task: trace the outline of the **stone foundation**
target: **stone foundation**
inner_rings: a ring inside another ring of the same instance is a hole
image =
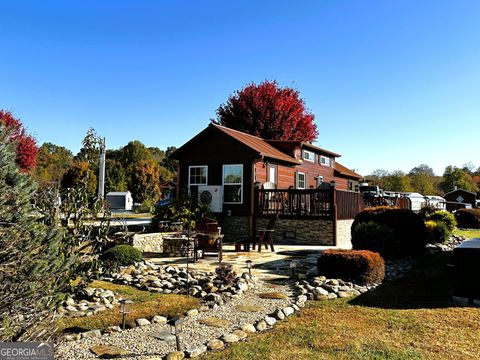
[[[221,228],[221,232],[224,236],[223,242],[231,243],[237,241],[248,238],[248,216],[226,216],[219,220],[219,225]]]
[[[337,220],[337,247],[342,248],[350,249],[352,248],[351,237],[351,227],[354,221],[353,219],[350,219],[346,220]]]
[[[283,219],[279,218],[274,229],[274,244],[291,245],[334,245],[333,221],[329,220],[307,219]],[[257,230],[267,227],[269,220],[268,218],[258,218],[256,224]]]

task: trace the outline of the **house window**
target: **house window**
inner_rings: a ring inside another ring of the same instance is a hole
[[[301,172],[298,172],[297,174],[296,185],[297,189],[305,189],[306,187],[306,174]]]
[[[267,181],[272,183],[275,184],[276,184],[276,172],[277,168],[274,166],[269,166],[268,169],[268,179]]]
[[[189,169],[189,186],[192,185],[207,185],[208,167],[206,166],[190,166]]]
[[[315,162],[315,154],[312,152],[307,150],[303,150],[303,159],[307,161],[314,162]]]
[[[348,188],[351,192],[352,191],[354,190],[353,181],[349,180],[348,181]]]
[[[239,164],[233,165],[223,165],[223,183],[224,203],[240,204],[242,203],[243,187],[243,165]]]
[[[331,158],[329,157],[324,156],[320,156],[320,161],[321,165],[328,166],[330,167],[331,165]]]

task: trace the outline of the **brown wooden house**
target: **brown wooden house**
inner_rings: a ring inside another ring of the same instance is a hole
[[[464,189],[454,189],[454,190],[445,194],[444,197],[447,202],[447,210],[452,211],[458,209],[458,206],[454,206],[457,204],[462,205],[469,204],[472,208],[476,208],[476,193],[468,191]]]
[[[206,186],[221,186],[223,195],[223,206],[222,212],[231,215],[249,216],[252,212],[254,185],[280,189],[314,189],[325,183],[334,184],[338,190],[354,190],[362,176],[336,162],[339,154],[318,147],[306,142],[294,141],[283,141],[267,140],[225,127],[211,124],[172,154],[173,158],[179,160],[178,183],[179,188],[177,194],[197,192],[199,187]]]

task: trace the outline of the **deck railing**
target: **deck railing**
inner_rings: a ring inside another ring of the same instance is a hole
[[[284,217],[299,218],[313,218],[332,219],[334,215],[334,189],[307,189],[303,190],[297,189],[256,189],[256,203],[255,212],[257,216],[266,216],[274,214],[278,214]]]

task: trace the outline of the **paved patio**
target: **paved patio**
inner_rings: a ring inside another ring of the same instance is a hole
[[[236,272],[241,272],[246,271],[246,261],[251,259],[253,266],[252,273],[263,279],[287,277],[291,275],[290,264],[292,260],[296,260],[299,265],[299,271],[303,272],[307,272],[314,267],[321,251],[335,247],[329,246],[310,246],[288,245],[275,245],[275,253],[268,250],[244,252],[236,252],[233,245],[223,245],[223,262],[232,265]],[[160,257],[159,254],[146,254],[146,258],[156,264],[161,265],[186,265],[187,261],[186,257]],[[193,263],[191,257],[188,265],[194,268],[209,271],[213,271],[218,265],[218,258],[215,256],[207,256],[203,259],[199,259],[197,263]]]

